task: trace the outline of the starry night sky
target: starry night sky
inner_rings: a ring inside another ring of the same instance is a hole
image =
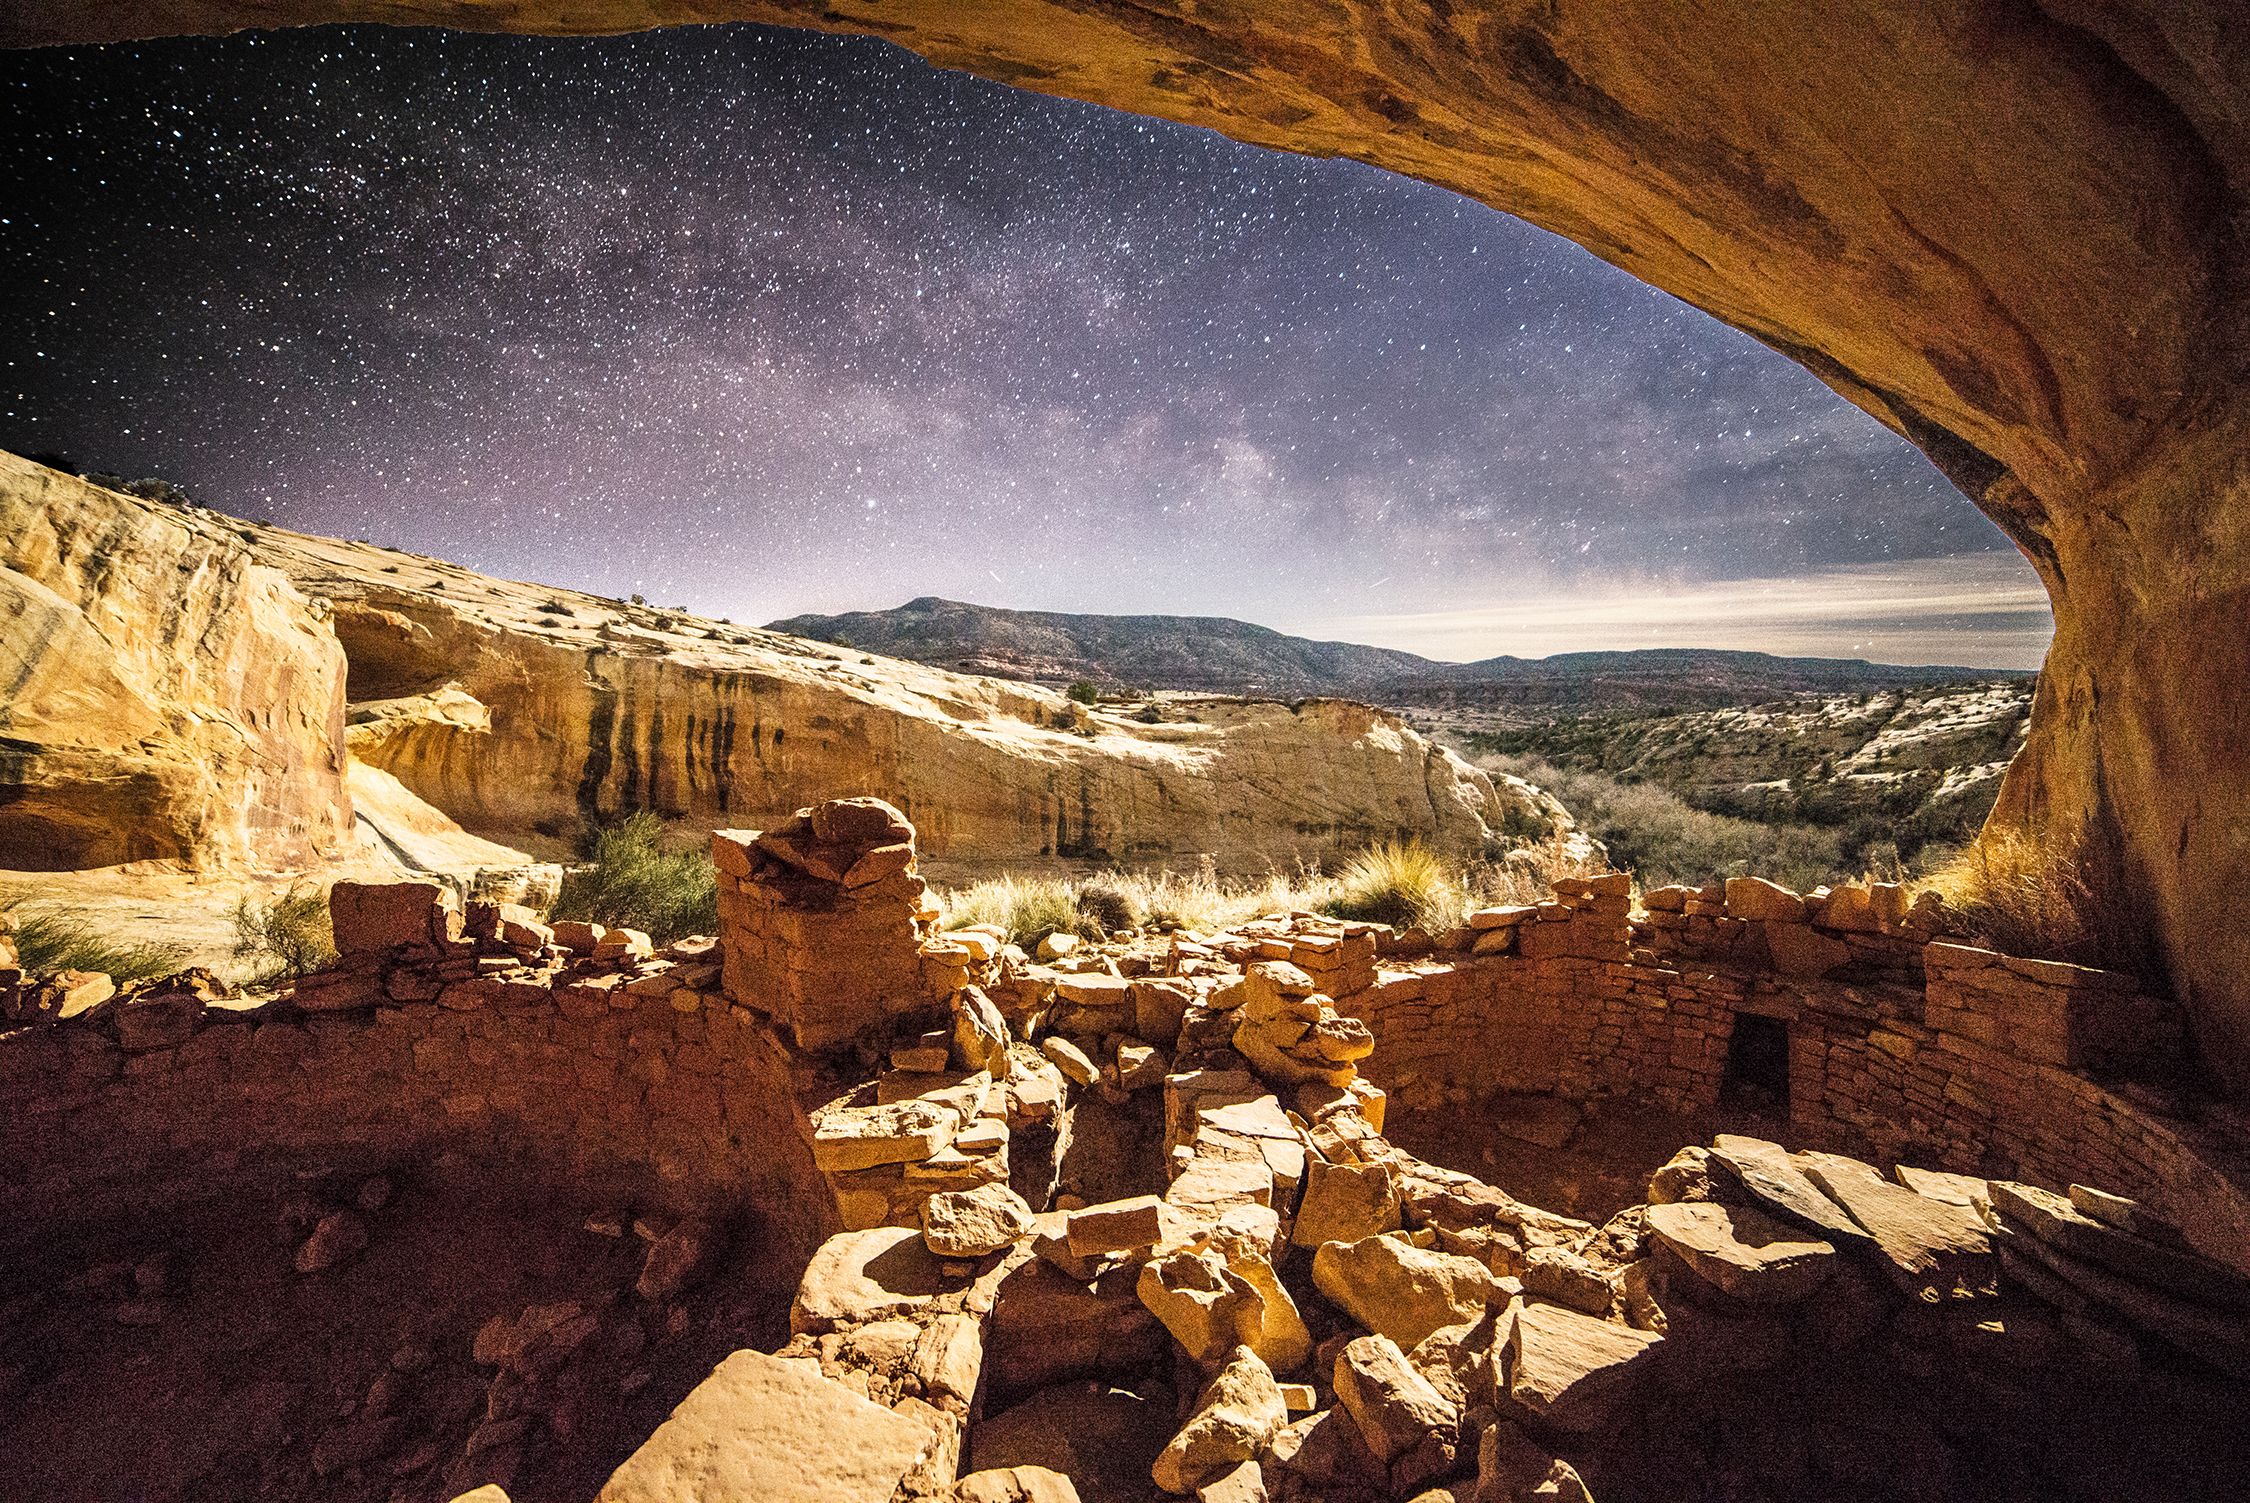
[[[494,571],[758,622],[794,612],[881,608],[924,593],[1037,609],[1216,613],[1454,657],[1690,642],[1926,660],[2035,664],[2047,621],[2028,568],[1919,454],[1781,357],[1556,238],[1451,194],[1352,163],[1313,161],[940,71],[876,42],[727,26],[568,42],[351,28],[0,56],[0,423],[0,447],[65,453],[84,469],[171,478],[204,504],[310,531],[373,539]]]

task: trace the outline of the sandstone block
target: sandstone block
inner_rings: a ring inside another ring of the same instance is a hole
[[[332,931],[337,951],[345,956],[382,952],[399,946],[427,944],[447,939],[445,914],[452,900],[448,889],[434,882],[377,883],[338,881],[331,886],[329,897]]]
[[[1770,922],[1765,925],[1764,934],[1774,969],[1781,974],[1802,979],[1816,979],[1830,974],[1852,959],[1851,947],[1801,922]]]
[[[1073,1083],[1083,1087],[1092,1085],[1100,1079],[1100,1070],[1079,1047],[1059,1035],[1051,1035],[1040,1041],[1041,1052]]]
[[[933,1254],[942,1258],[981,1258],[1008,1246],[1032,1231],[1034,1214],[1022,1198],[1004,1184],[992,1183],[969,1190],[940,1192],[924,1202],[921,1214],[923,1241]]]
[[[884,1164],[915,1162],[928,1159],[950,1143],[962,1125],[961,1114],[946,1106],[919,1098],[867,1107],[831,1107],[816,1117],[812,1147],[816,1165],[824,1171],[846,1171]]]
[[[1080,1496],[1069,1476],[1041,1466],[1020,1466],[980,1471],[961,1478],[944,1498],[945,1503],[1080,1503]]]
[[[1507,1400],[1517,1409],[1560,1430],[1577,1434],[1599,1428],[1608,1418],[1615,1402],[1646,1368],[1648,1357],[1661,1337],[1546,1303],[1526,1303],[1519,1308],[1510,1335]]]
[[[1200,1484],[1242,1462],[1254,1460],[1288,1419],[1277,1383],[1264,1363],[1247,1348],[1238,1348],[1198,1396],[1189,1419],[1158,1456],[1150,1471],[1158,1486],[1171,1494],[1189,1494]]]
[[[1725,911],[1729,916],[1747,921],[1802,922],[1806,916],[1806,905],[1799,895],[1777,884],[1756,877],[1738,876],[1726,879],[1724,891]]]
[[[1291,1231],[1291,1242],[1299,1248],[1316,1249],[1329,1242],[1354,1243],[1400,1227],[1401,1206],[1392,1171],[1388,1164],[1334,1163],[1316,1159],[1308,1164],[1304,1192]]]
[[[888,1503],[902,1479],[930,1453],[935,1437],[924,1425],[881,1406],[822,1376],[817,1364],[741,1350],[724,1360],[610,1478],[597,1496],[597,1503]]]
[[[1409,1363],[1404,1353],[1387,1336],[1370,1335],[1348,1342],[1337,1356],[1332,1381],[1340,1407],[1352,1418],[1373,1456],[1388,1469],[1413,1452],[1434,1453],[1435,1469],[1418,1478],[1393,1478],[1393,1486],[1402,1490],[1451,1469],[1460,1421],[1458,1409]]]
[[[1088,1206],[1068,1213],[1066,1238],[1070,1252],[1081,1259],[1142,1252],[1157,1245],[1164,1233],[1163,1204],[1158,1196],[1151,1194]]]
[[[1888,1181],[1869,1165],[1834,1154],[1800,1153],[1792,1160],[1873,1239],[1895,1281],[1911,1296],[1925,1300],[1965,1299],[1994,1292],[1997,1271],[1989,1227],[1972,1208],[1926,1197]]]
[[[1397,1233],[1387,1233],[1351,1243],[1333,1242],[1321,1246],[1314,1254],[1313,1279],[1321,1293],[1370,1332],[1387,1336],[1405,1350],[1443,1327],[1471,1323],[1503,1292],[1488,1267],[1474,1259],[1416,1246]]]
[[[1826,1241],[1815,1240],[1754,1209],[1707,1202],[1650,1206],[1647,1213],[1648,1228],[1657,1241],[1682,1259],[1697,1276],[1729,1296],[1753,1304],[1786,1304],[1808,1297],[1827,1281],[1834,1269],[1834,1248]]]

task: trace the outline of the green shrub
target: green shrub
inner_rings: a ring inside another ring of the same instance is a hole
[[[668,844],[660,819],[645,811],[592,831],[586,841],[587,864],[567,870],[551,916],[642,929],[660,944],[690,934],[713,934],[717,927],[716,872],[704,850]]]
[[[1351,859],[1338,874],[1336,891],[1321,905],[1323,911],[1335,917],[1388,924],[1399,928],[1420,927],[1434,932],[1455,926],[1465,910],[1464,900],[1444,860],[1419,842],[1391,840],[1370,847]]]
[[[1070,684],[1066,691],[1066,697],[1080,704],[1091,706],[1098,702],[1100,695],[1098,687],[1090,681],[1078,680]]]
[[[292,979],[322,968],[336,959],[327,895],[317,886],[294,888],[268,904],[257,904],[248,895],[239,900],[233,914],[235,937],[232,955],[262,981]]]
[[[12,938],[19,955],[19,965],[28,975],[43,976],[66,970],[104,972],[120,983],[162,977],[178,971],[186,961],[185,952],[177,947],[119,940],[96,928],[88,915],[56,910],[19,918],[9,911],[13,923]]]

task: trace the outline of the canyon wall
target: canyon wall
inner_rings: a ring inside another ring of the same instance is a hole
[[[671,611],[493,578],[415,555],[259,528],[257,554],[330,605],[350,664],[352,753],[480,835],[535,849],[574,833],[581,822],[642,808],[695,827],[759,826],[821,799],[873,791],[907,811],[920,828],[924,853],[955,868],[1053,858],[1130,862],[1210,855],[1223,867],[1255,869],[1349,851],[1381,837],[1413,835],[1455,855],[1479,854],[1503,830],[1569,830],[1567,814],[1535,791],[1494,781],[1384,713],[1347,702],[1179,701],[1155,724],[1109,708],[1084,709],[1049,689],[959,674]]]
[[[320,611],[276,571],[260,564],[225,519],[123,496],[0,452],[0,868],[43,872],[153,860],[200,868],[297,868],[344,853],[352,824],[344,789],[344,658]]]
[[[819,799],[874,789],[920,820],[927,852],[956,869],[1042,860],[1171,861],[1209,856],[1222,867],[1255,869],[1335,856],[1384,837],[1413,836],[1454,855],[1478,855],[1503,834],[1570,832],[1560,805],[1515,781],[1495,782],[1386,714],[1349,702],[1182,701],[1157,720],[1076,705],[1052,691],[953,673],[581,593],[490,578],[434,559],[290,532],[114,492],[0,453],[0,870],[63,871],[138,861],[240,874],[311,868],[354,855],[352,786],[388,797],[367,823],[403,865],[520,865],[517,847],[565,856],[582,824],[645,809],[695,830],[766,823]]]

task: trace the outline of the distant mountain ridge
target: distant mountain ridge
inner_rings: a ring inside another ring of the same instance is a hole
[[[768,629],[962,671],[1052,683],[1086,680],[1107,688],[1176,690],[1285,697],[1346,696],[1391,705],[1442,705],[1458,708],[1548,708],[1572,711],[1607,708],[1711,707],[1819,693],[1858,693],[2033,676],[2020,670],[1890,664],[1700,648],[1577,652],[1536,659],[1502,656],[1470,663],[1445,663],[1402,651],[1298,637],[1232,618],[1018,611],[922,596],[891,610],[791,617],[770,623]]]

